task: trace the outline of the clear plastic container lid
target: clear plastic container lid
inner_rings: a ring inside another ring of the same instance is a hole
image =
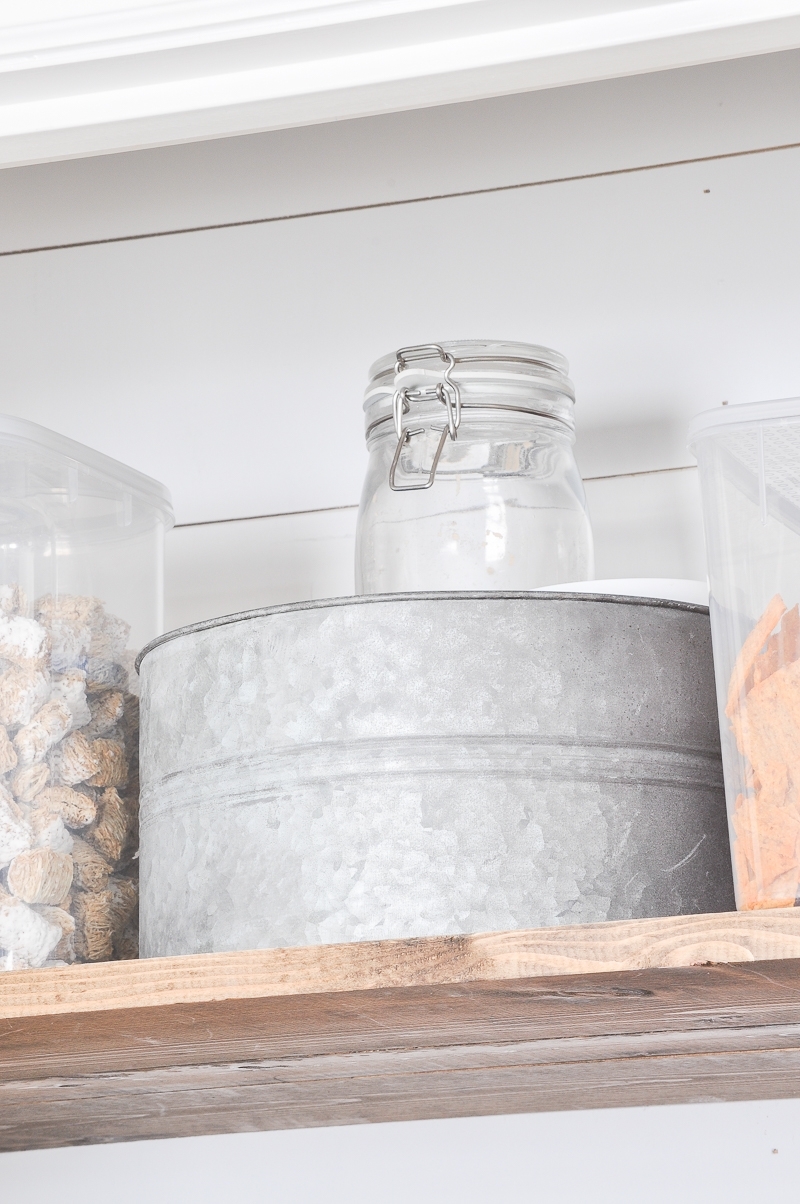
[[[718,434],[729,428],[750,424],[800,418],[800,397],[789,398],[720,406],[697,415],[690,424],[688,435],[689,446],[694,450],[694,445],[698,439],[710,434]]]
[[[714,439],[723,473],[746,498],[758,505],[763,523],[769,515],[800,534],[800,397],[719,407],[699,414],[690,425],[688,439],[691,450],[696,454],[701,440]]]
[[[21,588],[30,609],[38,598],[47,594],[93,596],[132,625],[135,648],[161,632],[163,620],[163,534],[175,523],[169,491],[156,480],[80,443],[24,419],[0,415],[0,585]]]
[[[0,415],[0,496],[41,497],[50,494],[61,495],[65,488],[67,501],[82,491],[97,495],[115,496],[129,494],[132,500],[156,512],[168,528],[175,523],[170,492],[158,481],[108,456],[38,424],[12,416]],[[21,476],[17,468],[21,463],[30,466],[27,475]],[[35,462],[36,471],[30,470]]]

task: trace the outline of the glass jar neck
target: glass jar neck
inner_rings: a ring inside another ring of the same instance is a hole
[[[457,439],[460,443],[493,441],[500,442],[557,439],[571,445],[575,440],[574,429],[547,413],[537,413],[526,408],[469,402],[462,404]],[[419,406],[413,405],[404,416],[403,425],[405,429],[441,430],[448,420],[444,406],[428,403]],[[397,435],[392,415],[376,419],[366,430],[367,449],[385,441],[393,444],[397,442]]]

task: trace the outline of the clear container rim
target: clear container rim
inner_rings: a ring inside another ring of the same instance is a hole
[[[757,426],[764,423],[795,419],[800,420],[800,397],[796,396],[787,398],[741,403],[732,406],[724,405],[700,413],[691,421],[687,434],[687,442],[690,449],[694,454],[696,441],[733,427]]]
[[[143,500],[160,511],[169,528],[175,523],[170,490],[159,481],[111,457],[37,423],[9,415],[0,414],[0,442],[9,441],[26,443],[43,449],[81,465],[96,474],[110,479],[126,489],[136,492]]]

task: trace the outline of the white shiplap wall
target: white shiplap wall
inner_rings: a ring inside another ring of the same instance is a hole
[[[357,507],[350,507],[178,527],[169,534],[166,543],[166,627],[170,629],[222,615],[264,606],[349,595],[354,590],[353,567]],[[699,487],[696,467],[591,479],[586,482],[587,501],[593,525],[597,579],[660,578],[704,580],[706,575]]]
[[[578,456],[585,476],[688,465],[684,430],[691,414],[713,403],[800,393],[796,338],[800,308],[800,259],[795,200],[800,182],[800,52],[792,53],[326,127],[0,172],[0,233],[8,248],[164,231],[208,221],[236,221],[340,206],[371,205],[445,192],[559,178],[556,183],[237,227],[0,257],[2,407],[87,442],[167,482],[181,523],[355,504],[365,467],[359,402],[371,359],[402,343],[468,335],[530,339],[566,352],[578,390]],[[699,163],[652,166],[701,154]]]
[[[689,464],[684,435],[692,414],[713,404],[800,393],[796,332],[800,324],[800,242],[797,238],[796,198],[800,189],[800,147],[740,158],[264,225],[0,258],[2,408],[51,426],[149,472],[172,488],[179,523],[355,504],[365,465],[360,402],[370,361],[397,346],[451,337],[503,337],[545,343],[567,354],[577,389],[578,456],[586,476]]]

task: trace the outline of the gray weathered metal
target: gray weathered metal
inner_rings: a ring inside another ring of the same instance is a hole
[[[470,594],[379,595],[273,608],[196,625],[162,638],[142,654],[141,945],[143,956],[479,931],[727,910],[734,907],[707,608],[682,603],[577,594]]]

